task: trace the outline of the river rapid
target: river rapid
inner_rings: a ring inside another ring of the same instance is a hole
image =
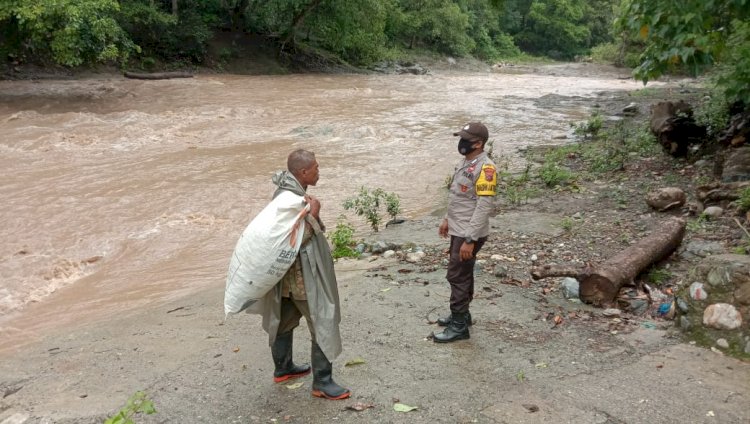
[[[570,123],[587,119],[590,105],[602,92],[639,89],[640,85],[627,77],[627,71],[581,65],[555,65],[512,72],[442,73],[431,75],[303,75],[269,76],[201,75],[191,79],[152,81],[129,80],[116,76],[72,80],[0,81],[0,200],[0,351],[13,350],[50,332],[164,303],[210,287],[223,286],[229,257],[241,231],[269,200],[274,188],[269,179],[273,172],[284,167],[287,154],[298,147],[314,151],[320,164],[320,182],[308,191],[322,201],[322,218],[332,228],[343,211],[342,202],[361,186],[380,187],[400,195],[405,218],[420,218],[433,212],[445,201],[444,181],[459,158],[453,133],[468,121],[480,120],[488,126],[495,153],[512,171],[524,167],[517,150],[532,144],[562,143]],[[222,299],[217,299],[217,320],[222,316]],[[349,222],[359,222],[359,218],[349,214]]]

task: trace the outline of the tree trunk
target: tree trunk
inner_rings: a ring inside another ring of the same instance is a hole
[[[532,269],[531,274],[533,279],[536,280],[552,277],[573,277],[580,281],[581,280],[588,277],[592,271],[590,265],[568,266],[554,265],[543,265]]]
[[[231,15],[231,23],[233,32],[240,32],[245,30],[245,16],[247,11],[250,6],[250,0],[239,0],[233,9]]]
[[[304,9],[294,16],[291,24],[287,34],[285,38],[281,44],[281,50],[283,50],[286,46],[288,44],[294,45],[294,38],[297,27],[303,23],[306,16],[316,8],[323,0],[312,0]]]
[[[634,280],[636,276],[652,264],[664,259],[678,247],[685,233],[686,221],[679,218],[672,218],[664,223],[652,234],[624,250],[595,268],[588,266],[575,267],[547,266],[539,267],[532,270],[532,278],[537,279],[555,276],[571,276],[580,280],[580,299],[584,302],[599,305],[613,303],[622,286]]]
[[[185,72],[172,72],[150,73],[138,73],[125,71],[123,75],[127,78],[135,79],[152,80],[164,79],[181,78],[191,78],[194,76],[192,74]]]
[[[177,16],[178,14],[178,0],[172,0],[172,15]]]
[[[587,277],[580,282],[580,297],[583,302],[599,305],[613,302],[623,285],[632,281],[640,273],[650,265],[667,257],[679,246],[685,233],[686,221],[678,218],[674,218],[661,225],[657,231],[626,249],[603,263]]]

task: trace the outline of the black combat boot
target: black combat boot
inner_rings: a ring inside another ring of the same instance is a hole
[[[328,360],[323,352],[317,344],[318,343],[312,342],[311,359],[313,370],[313,375],[312,396],[321,397],[326,399],[337,400],[349,398],[351,394],[350,390],[342,387],[335,383],[332,378],[332,363]]]
[[[293,346],[293,330],[285,333],[277,334],[276,338],[271,348],[272,355],[275,366],[274,377],[274,382],[279,383],[287,380],[304,376],[310,373],[311,369],[310,364],[295,365],[292,360]]]
[[[439,333],[433,335],[433,341],[437,343],[447,343],[459,340],[469,339],[470,337],[467,317],[468,319],[468,313],[462,313],[452,312],[451,315],[452,318],[450,323],[443,332]]]
[[[453,317],[453,313],[451,313],[448,317],[444,318],[438,318],[437,323],[440,327],[441,326],[445,327],[449,325]],[[467,312],[467,323],[469,326],[473,325],[472,317],[471,316],[470,312]]]

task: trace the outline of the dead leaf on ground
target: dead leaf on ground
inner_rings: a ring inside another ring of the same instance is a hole
[[[499,281],[499,283],[503,284],[512,285],[524,288],[526,288],[530,287],[530,282],[526,281],[521,281],[517,279],[513,278],[509,278]]]
[[[367,272],[386,271],[387,269],[388,268],[384,265],[380,265],[382,266],[378,266],[367,269]]]
[[[539,407],[537,405],[531,404],[522,404],[522,405],[529,413],[533,413],[539,411]]]
[[[233,347],[233,352],[236,353],[240,351],[240,348],[239,347],[235,347],[234,349]]]
[[[360,412],[370,408],[374,408],[375,405],[371,403],[358,402],[354,404],[346,406],[346,408],[344,409]]]
[[[305,384],[303,383],[305,382],[299,382],[297,383],[289,384],[285,386],[287,389],[292,390],[297,389]]]
[[[554,320],[553,318],[554,324],[552,328],[554,328],[558,326],[563,323],[563,319],[561,316],[557,315],[555,315]]]

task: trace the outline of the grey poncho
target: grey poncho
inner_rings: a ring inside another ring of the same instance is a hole
[[[326,356],[331,361],[341,353],[342,345],[339,331],[340,315],[340,307],[338,291],[332,255],[324,233],[324,227],[309,214],[306,219],[313,229],[313,237],[299,252],[306,295],[317,343]],[[269,345],[275,340],[280,322],[281,284],[278,284],[260,300],[247,309],[247,313],[256,313],[263,315],[263,328],[269,335]],[[283,190],[288,190],[302,197],[307,193],[292,174],[286,171],[278,171],[272,178],[273,183],[278,186],[274,197]]]

